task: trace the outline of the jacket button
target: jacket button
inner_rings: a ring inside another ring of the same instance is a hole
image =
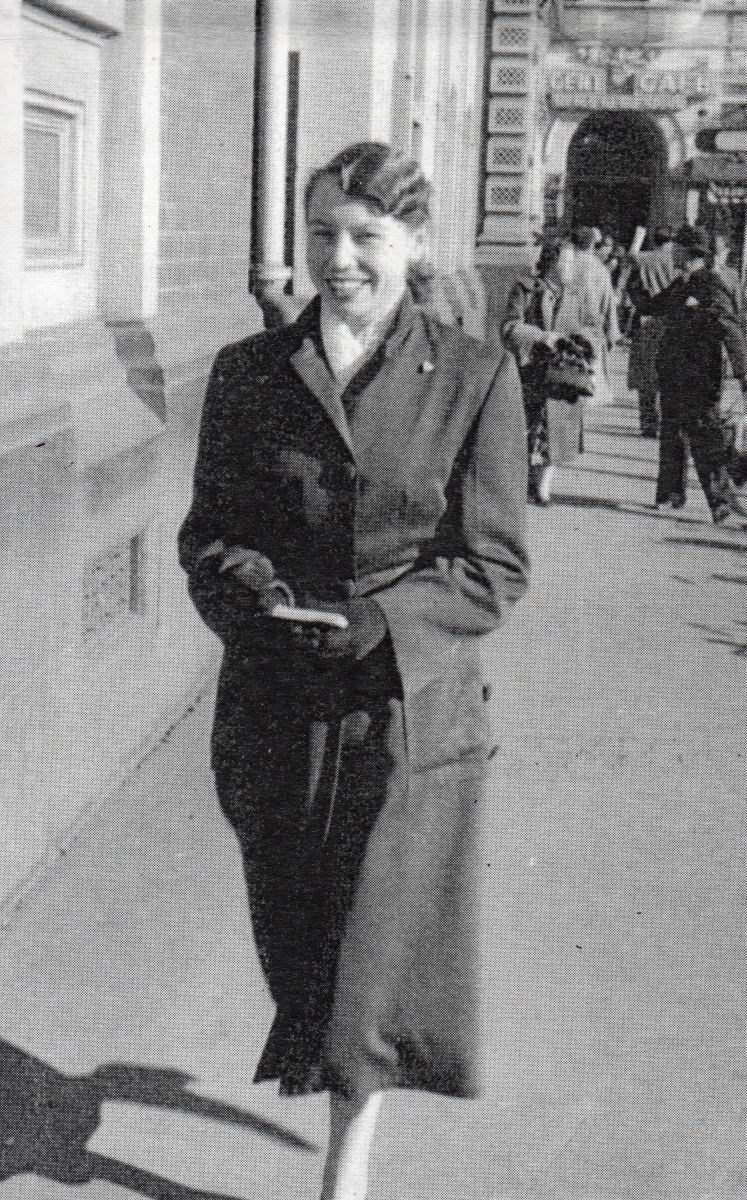
[[[356,481],[358,473],[355,464],[348,462],[345,466],[344,470],[346,478],[351,482]]]

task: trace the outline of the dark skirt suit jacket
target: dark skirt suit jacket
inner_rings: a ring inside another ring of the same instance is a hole
[[[340,395],[325,362],[320,340],[318,299],[293,324],[224,348],[215,362],[204,409],[192,507],[181,534],[181,554],[197,609],[225,643],[213,738],[213,761],[220,801],[236,830],[243,851],[257,947],[278,1011],[255,1078],[279,1078],[282,1092],[301,1092],[328,1087],[360,1097],[384,1087],[414,1087],[465,1097],[479,1093],[478,980],[473,846],[490,745],[479,653],[479,638],[495,629],[527,584],[527,558],[524,545],[525,427],[516,365],[423,313],[407,299],[387,340]],[[353,666],[324,663],[291,648],[283,622],[254,616],[226,599],[228,582],[198,553],[217,538],[262,552],[302,604],[348,611],[352,621],[373,608],[386,634],[373,651]]]
[[[553,271],[554,278],[527,277],[518,279],[509,293],[502,328],[502,335],[506,346],[516,357],[519,367],[527,421],[531,437],[539,422],[546,422],[549,461],[553,464],[567,463],[577,456],[580,444],[583,406],[580,401],[572,404],[550,397],[544,385],[545,371],[533,352],[538,345],[546,345],[541,334],[553,331],[562,295],[562,287],[559,276]]]

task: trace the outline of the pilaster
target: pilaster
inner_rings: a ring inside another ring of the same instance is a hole
[[[0,344],[20,340],[23,335],[23,233],[24,229],[23,118],[23,74],[21,52],[21,0],[0,0],[0,109],[0,178],[3,182],[0,188]]]
[[[548,42],[547,31],[538,16],[538,0],[493,0],[490,12],[486,61],[482,214],[478,236],[478,260],[498,262],[516,258],[519,252],[533,245],[533,235],[541,226],[536,181],[541,154],[540,135],[542,88],[541,62]]]
[[[110,61],[104,74],[107,84],[105,131],[101,154],[102,204],[100,298],[101,315],[108,323],[139,321],[153,317],[157,312],[160,167],[160,108],[161,0],[130,0],[127,6],[127,24],[124,32],[109,43]]]

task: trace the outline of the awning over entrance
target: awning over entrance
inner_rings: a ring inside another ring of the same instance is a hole
[[[708,184],[708,192],[713,189],[714,195],[723,194],[723,199],[713,200],[712,203],[727,203],[731,202],[727,193],[735,192],[735,200],[743,191],[747,192],[747,154],[711,153],[694,158],[687,164],[686,171],[689,184]]]
[[[706,193],[707,202],[714,205],[723,206],[743,205],[747,204],[747,183],[743,185],[735,185],[710,183]]]

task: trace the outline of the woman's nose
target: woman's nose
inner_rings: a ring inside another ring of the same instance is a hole
[[[341,267],[349,265],[354,261],[355,253],[355,244],[349,233],[345,231],[338,232],[330,248],[330,261],[332,265]]]

